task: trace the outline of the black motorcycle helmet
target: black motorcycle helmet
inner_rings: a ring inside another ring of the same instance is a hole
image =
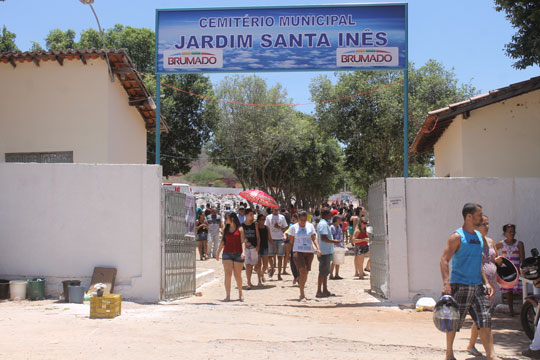
[[[433,321],[438,330],[442,332],[450,332],[458,330],[460,317],[458,305],[453,297],[449,295],[443,295],[437,303],[434,309],[433,317]]]
[[[531,252],[533,256],[525,259],[521,265],[521,274],[524,278],[532,281],[536,280],[540,278],[540,258],[536,249],[532,249]]]

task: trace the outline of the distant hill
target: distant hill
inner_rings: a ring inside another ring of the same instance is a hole
[[[177,176],[171,176],[163,180],[167,182],[180,183],[188,183],[192,185],[199,186],[224,187],[230,187],[234,188],[238,186],[238,181],[233,172],[230,168],[220,165],[216,165],[211,163],[207,154],[203,151],[200,157],[191,164],[192,168],[190,172],[186,174],[180,174]]]

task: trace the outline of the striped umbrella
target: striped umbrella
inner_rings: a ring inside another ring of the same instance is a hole
[[[261,205],[265,207],[275,208],[279,208],[279,206],[273,197],[262,191],[258,190],[247,190],[240,193],[239,196],[251,202]]]

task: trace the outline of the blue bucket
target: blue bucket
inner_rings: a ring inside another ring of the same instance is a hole
[[[68,286],[69,297],[69,301],[70,303],[74,303],[83,304],[84,300],[85,291],[85,287],[81,286]]]

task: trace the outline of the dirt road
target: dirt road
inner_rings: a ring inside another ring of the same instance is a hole
[[[263,289],[245,291],[245,302],[222,303],[224,296],[221,265],[214,260],[197,263],[200,267],[217,269],[218,279],[200,289],[202,295],[165,304],[142,304],[123,302],[123,315],[113,320],[90,320],[88,305],[65,304],[52,301],[24,302],[0,302],[0,359],[93,359],[100,357],[111,359],[230,359],[234,358],[269,359],[444,359],[444,335],[436,331],[432,323],[431,313],[418,313],[385,303],[365,292],[369,287],[369,280],[352,280],[352,257],[347,257],[347,264],[342,271],[343,280],[331,281],[329,287],[337,296],[324,299],[315,299],[316,271],[310,273],[307,294],[313,298],[305,303],[298,303],[298,288],[292,286],[292,277],[286,275],[284,281],[269,280]],[[501,316],[494,321],[496,349],[505,360],[522,359],[521,352],[528,344],[516,318]],[[456,337],[457,359],[474,359],[464,352],[470,331],[470,320],[465,329]],[[315,259],[314,270],[318,267]],[[233,300],[237,297],[234,289]]]

